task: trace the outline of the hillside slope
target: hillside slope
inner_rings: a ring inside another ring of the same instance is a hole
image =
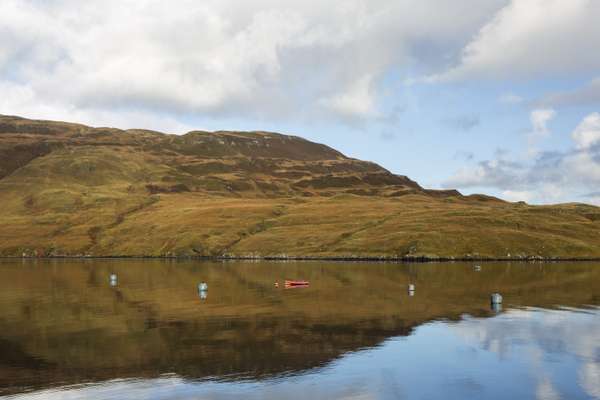
[[[403,257],[525,257],[600,257],[600,208],[579,204],[537,206],[509,203],[487,196],[463,196],[456,191],[427,190],[405,176],[398,176],[373,163],[352,159],[324,145],[313,143],[298,137],[265,132],[192,132],[179,136],[144,130],[121,130],[110,128],[91,128],[83,125],[0,116],[0,255],[11,256],[75,255],[228,256]]]

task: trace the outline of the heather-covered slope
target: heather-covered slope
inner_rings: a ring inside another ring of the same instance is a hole
[[[509,203],[487,196],[462,196],[459,192],[426,190],[407,177],[395,175],[375,164],[349,158],[331,148],[296,137],[265,132],[192,132],[179,136],[144,130],[122,130],[0,116],[0,255],[125,255],[346,256],[515,257],[532,256],[555,257],[600,257],[600,209],[586,205],[533,206]]]
[[[193,131],[181,136],[169,135],[143,130],[121,130],[105,128],[91,128],[80,125],[42,121],[33,121],[15,117],[0,117],[0,179],[12,174],[31,181],[52,178],[54,184],[61,185],[66,183],[93,186],[121,183],[155,193],[180,191],[188,191],[233,197],[254,197],[331,195],[342,192],[365,194],[379,194],[392,196],[423,191],[420,186],[406,177],[394,175],[376,164],[348,158],[327,146],[311,142],[298,137],[265,132],[207,132]]]

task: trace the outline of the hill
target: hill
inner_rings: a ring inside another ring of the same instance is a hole
[[[405,176],[396,175],[374,163],[349,158],[334,149],[296,137],[267,132],[194,131],[180,136],[151,131],[88,127],[83,125],[0,116],[0,256],[56,256],[65,255],[122,256],[371,257],[540,257],[583,258],[600,257],[600,208],[581,204],[538,206],[506,202],[485,195],[463,196],[458,191],[427,190]]]

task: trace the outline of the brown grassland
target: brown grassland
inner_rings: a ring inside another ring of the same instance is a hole
[[[591,258],[600,258],[600,208],[578,203],[544,206],[511,203],[483,195],[464,196],[456,191],[427,190],[405,176],[395,175],[375,164],[346,157],[331,148],[296,137],[264,132],[192,132],[179,136],[144,130],[122,130],[0,116],[0,256],[174,256],[283,257],[372,257]]]

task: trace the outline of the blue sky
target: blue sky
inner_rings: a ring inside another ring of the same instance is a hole
[[[584,202],[600,204],[600,52],[596,51],[600,38],[600,2],[593,0],[440,0],[236,1],[180,1],[168,4],[157,0],[85,2],[66,0],[0,0],[0,113],[36,118],[76,121],[98,126],[141,127],[179,133],[194,129],[267,130],[294,134],[329,145],[353,157],[374,161],[395,173],[406,175],[430,188],[456,188],[465,193],[489,193],[512,201],[523,200],[531,203]]]

